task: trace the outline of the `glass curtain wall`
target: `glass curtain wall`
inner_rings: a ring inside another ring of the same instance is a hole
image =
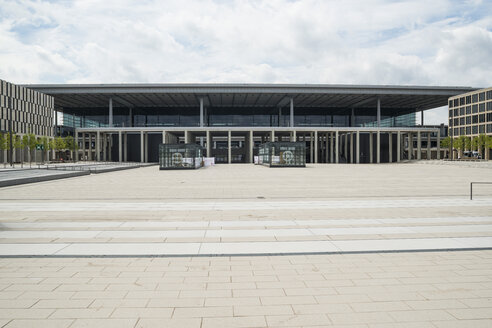
[[[200,168],[203,164],[203,148],[196,144],[159,144],[159,162],[160,170],[171,169],[195,169]]]

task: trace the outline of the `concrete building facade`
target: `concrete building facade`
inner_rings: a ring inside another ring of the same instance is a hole
[[[227,84],[118,84],[113,85],[31,85],[27,87],[53,96],[58,110],[63,112],[65,131],[72,131],[79,144],[78,158],[89,160],[103,160],[157,162],[157,151],[159,143],[197,143],[204,147],[206,155],[215,157],[217,163],[251,163],[257,153],[259,144],[269,141],[289,141],[306,142],[306,163],[371,163],[394,162],[407,159],[442,158],[439,143],[429,142],[427,149],[422,149],[422,141],[434,137],[439,139],[440,128],[417,126],[415,122],[416,113],[446,105],[448,97],[474,89],[465,87],[422,87],[390,86],[324,85]]]
[[[480,134],[492,135],[492,87],[488,88],[482,89],[459,95],[449,98],[448,104],[449,108],[449,134],[454,137],[464,136],[471,137],[477,136]]]
[[[21,135],[29,133],[33,133],[37,136],[53,136],[54,118],[54,98],[43,93],[21,86],[1,80],[0,81],[0,132],[6,133],[10,130],[10,121],[12,121],[12,132]]]

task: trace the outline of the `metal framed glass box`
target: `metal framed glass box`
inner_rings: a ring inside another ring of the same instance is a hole
[[[159,144],[159,164],[160,170],[173,169],[196,169],[201,167],[203,163],[203,148],[199,145],[189,143],[191,144]]]
[[[306,167],[306,147],[304,142],[268,142],[259,146],[258,159],[258,163],[264,165],[271,167]]]

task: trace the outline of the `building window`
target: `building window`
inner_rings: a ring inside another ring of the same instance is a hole
[[[480,125],[479,128],[479,133],[485,133],[485,125]]]
[[[488,102],[487,105],[487,111],[492,111],[492,101],[490,102]]]
[[[470,104],[471,102],[471,96],[466,96],[466,104]]]
[[[464,135],[465,129],[466,128],[462,127],[460,129],[460,135]]]
[[[478,134],[478,126],[473,126],[472,129],[472,134]]]
[[[485,99],[485,92],[481,92],[480,94],[479,92],[479,101],[484,101]]]
[[[465,113],[465,107],[461,107],[459,111],[459,115],[464,115]]]
[[[453,104],[452,100],[449,100],[448,107],[453,107]]]
[[[484,123],[485,121],[485,114],[480,114],[479,117],[479,123]]]
[[[458,116],[459,114],[459,108],[455,108],[454,111],[454,115],[452,116]]]
[[[472,102],[474,103],[478,102],[478,94],[473,94],[472,97]]]
[[[467,126],[469,127],[466,127],[466,135],[470,135],[471,133],[471,127]]]
[[[452,117],[453,115],[453,110],[451,110],[453,109],[449,110],[449,117]]]
[[[487,133],[492,133],[492,124],[487,124]]]
[[[471,106],[467,106],[466,109],[466,113],[467,115],[471,114]]]
[[[474,104],[476,105],[472,105],[472,113],[477,113],[478,111],[478,105]]]
[[[465,119],[466,118],[462,117],[460,119],[460,125],[464,125],[465,123]]]
[[[472,124],[474,124],[478,123],[478,115],[474,115],[473,117],[472,115]]]
[[[488,122],[492,122],[492,111],[491,113],[487,113],[486,115],[487,119]]]
[[[454,121],[454,126],[460,125],[459,124],[459,118],[455,118]]]
[[[454,136],[458,136],[459,134],[459,128],[454,128]]]
[[[479,103],[479,112],[484,112],[485,110],[485,103],[481,103],[480,105]]]
[[[457,98],[453,100],[454,104],[453,108],[454,107],[460,106],[459,105],[459,99]]]
[[[466,124],[471,124],[471,116],[467,116],[466,119]]]

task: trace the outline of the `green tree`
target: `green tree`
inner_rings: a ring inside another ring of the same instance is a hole
[[[17,135],[14,135],[12,136],[13,140],[13,148],[16,149],[23,149],[22,137],[21,139],[21,137]],[[23,164],[21,161],[21,165]]]
[[[59,151],[66,149],[66,147],[65,140],[61,137],[56,137],[54,140],[54,147],[55,151],[61,152]]]
[[[29,136],[25,134],[24,136],[23,134],[21,141],[22,145],[22,149],[21,153],[22,165],[24,161],[24,157],[25,149],[28,148],[29,142]]]
[[[472,145],[473,143],[474,148],[478,150],[479,154],[480,154],[482,158],[484,153],[483,151],[487,141],[487,137],[485,134],[481,134],[478,136],[473,138]]]
[[[464,136],[460,136],[460,137],[454,139],[453,144],[454,148],[458,150],[458,158],[461,158],[463,150],[466,144],[466,139],[468,139]]]
[[[451,144],[451,137],[448,136],[448,137],[441,139],[440,144],[441,147],[444,148],[449,148]]]
[[[35,149],[36,149],[36,145],[38,144],[38,141],[34,133],[29,133],[27,136],[27,147],[29,150],[29,167],[31,166],[32,160],[32,155]]]
[[[6,161],[5,150],[7,150],[7,134],[5,133],[0,133],[0,150],[2,155],[4,166],[5,168],[6,166]]]
[[[68,136],[64,138],[65,144],[65,148],[69,150],[70,150],[71,158],[73,158],[74,152],[76,148],[76,145],[73,137],[72,136]]]
[[[464,149],[467,150],[471,150],[472,142],[471,143],[471,138],[469,137],[465,137],[465,142]]]
[[[39,139],[39,143],[43,146],[43,164],[44,162],[46,157],[45,156],[47,153],[49,149],[49,138],[45,136],[44,136]]]
[[[485,159],[488,160],[490,159],[490,151],[492,148],[492,134],[491,136],[487,136],[485,146],[485,151],[486,151],[485,155]]]

